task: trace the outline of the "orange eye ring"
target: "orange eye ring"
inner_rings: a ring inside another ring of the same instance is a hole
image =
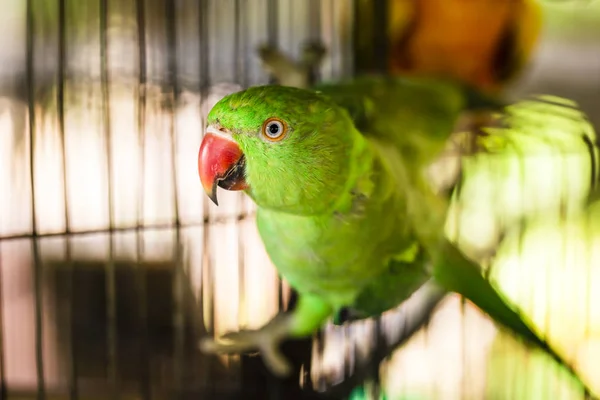
[[[287,132],[288,128],[286,122],[278,118],[273,117],[266,120],[265,121],[262,126],[262,135],[268,140],[272,142],[277,142],[283,139]]]

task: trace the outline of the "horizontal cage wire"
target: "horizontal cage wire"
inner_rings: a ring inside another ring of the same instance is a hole
[[[197,176],[196,158],[208,111],[224,95],[252,85],[274,82],[259,60],[257,48],[266,43],[299,60],[304,44],[321,42],[328,51],[314,77],[322,81],[353,76],[354,2],[339,0],[204,0],[195,2],[179,0],[12,0],[13,20],[22,22],[24,62],[14,68],[24,71],[22,79],[12,77],[11,96],[0,97],[0,265],[0,398],[104,398],[313,398],[315,391],[342,397],[367,377],[398,397],[486,399],[499,391],[513,397],[533,393],[541,397],[581,395],[564,371],[539,352],[528,352],[520,342],[500,329],[471,304],[456,296],[446,296],[425,326],[409,339],[399,351],[384,353],[380,350],[400,340],[415,308],[424,307],[422,291],[382,316],[339,326],[328,324],[317,337],[288,344],[284,350],[296,366],[296,374],[286,381],[270,378],[259,358],[244,356],[208,356],[198,351],[198,337],[246,328],[259,328],[279,311],[293,307],[295,296],[288,285],[279,279],[262,245],[254,221],[255,205],[242,193],[221,191],[217,208],[205,197]],[[590,187],[566,176],[590,163],[589,156],[559,156],[550,162],[496,159],[492,156],[467,160],[467,165],[487,164],[484,174],[462,181],[446,229],[474,257],[486,256],[499,243],[498,230],[527,211],[574,210]],[[553,307],[575,307],[587,316],[571,324],[583,342],[600,317],[600,299],[592,300],[600,290],[600,253],[588,250],[589,275],[562,279],[561,294],[552,299]],[[509,294],[536,309],[535,320],[559,332],[560,322],[520,279],[537,269],[520,267],[536,260],[530,251],[507,252],[501,262],[487,266],[486,273],[507,285]],[[504,167],[520,175],[516,185],[532,185],[544,174],[560,177],[560,185],[549,179],[535,198],[510,197],[512,182],[500,178]],[[432,180],[455,180],[459,166],[452,155],[432,168]],[[525,377],[538,362],[540,374],[555,385],[532,384]],[[558,284],[550,274],[541,273],[547,292]],[[553,253],[556,259],[573,261],[574,256],[566,251]],[[591,342],[585,362],[600,354]],[[499,182],[495,187],[482,185],[482,179]],[[565,301],[569,287],[579,294]]]

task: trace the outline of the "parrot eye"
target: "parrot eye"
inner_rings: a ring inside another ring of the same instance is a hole
[[[273,141],[277,141],[282,140],[287,130],[287,126],[284,121],[277,118],[269,118],[263,123],[262,132],[263,136],[265,136],[268,140]]]

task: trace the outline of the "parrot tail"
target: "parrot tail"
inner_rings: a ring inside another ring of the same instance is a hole
[[[586,394],[587,398],[591,398],[591,391],[568,362],[559,355],[546,341],[539,337],[521,315],[509,306],[508,300],[503,298],[487,279],[482,275],[478,266],[463,256],[459,250],[448,241],[444,241],[440,250],[440,255],[434,268],[434,278],[446,289],[460,294],[470,301],[487,314],[494,320],[510,330],[529,344],[540,348],[548,354],[571,373],[582,387]]]

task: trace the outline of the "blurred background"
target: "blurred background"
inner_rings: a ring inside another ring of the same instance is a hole
[[[258,45],[271,44],[298,61],[307,42],[321,42],[328,52],[313,74],[318,80],[334,80],[366,72],[448,74],[512,99],[543,92],[576,100],[597,130],[600,126],[600,2],[511,0],[305,0],[3,0],[0,21],[0,399],[99,399],[344,398],[367,377],[394,399],[584,399],[589,396],[563,368],[541,352],[531,351],[457,296],[448,296],[436,310],[428,325],[382,362],[356,374],[366,359],[377,358],[377,344],[400,336],[406,305],[381,317],[338,327],[328,325],[316,338],[286,344],[286,351],[297,369],[291,379],[279,380],[268,375],[259,357],[201,355],[196,345],[199,336],[261,326],[280,310],[293,306],[294,296],[273,269],[254,226],[254,205],[240,193],[222,192],[218,209],[204,196],[197,175],[196,159],[203,132],[203,119],[214,102],[227,93],[250,85],[273,82],[257,56]],[[536,300],[536,322],[554,315],[560,323],[582,335],[553,337],[589,386],[600,388],[600,309],[599,254],[569,276],[557,275],[567,296]],[[531,293],[537,278],[531,277],[525,293]],[[540,306],[560,301],[561,307]]]

